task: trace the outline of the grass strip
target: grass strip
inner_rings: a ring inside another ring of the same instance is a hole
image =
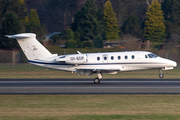
[[[139,119],[148,120],[155,120],[153,119],[160,120],[176,120],[180,119],[180,105],[179,98],[180,100],[180,95],[0,95],[0,119],[3,120],[9,119],[14,120],[31,120],[35,119],[42,120],[57,120],[61,119],[66,120],[98,120],[120,119],[127,120],[135,120]]]
[[[26,65],[10,66],[0,66],[0,78],[78,78],[88,78],[87,75],[84,74],[80,76],[77,75],[79,74],[72,74],[71,72],[67,72],[59,71],[48,69],[43,68],[31,65],[28,65],[24,64]],[[154,69],[152,70],[127,72],[122,72],[114,75],[108,74],[103,74],[103,78],[136,78],[149,79],[147,78],[155,79],[159,78],[159,71]],[[179,76],[180,70],[180,69],[172,69],[174,70],[163,71],[164,77],[166,79],[180,79],[180,74]],[[94,79],[96,76],[96,74],[95,74],[91,76],[90,79]]]
[[[23,116],[24,117],[15,116],[11,117],[7,116],[4,116],[0,117],[3,120],[178,120],[180,119],[180,115],[157,115],[151,114],[153,115],[80,115],[74,116],[76,115],[70,116],[60,116],[62,117],[57,116],[53,116],[39,117],[35,117],[31,116],[33,117],[27,116],[29,117]]]

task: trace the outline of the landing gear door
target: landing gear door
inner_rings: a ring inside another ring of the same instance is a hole
[[[102,56],[103,62],[104,63],[108,63],[108,56],[109,55],[105,54]]]
[[[87,53],[85,59],[86,57],[86,63],[88,63],[88,56]]]

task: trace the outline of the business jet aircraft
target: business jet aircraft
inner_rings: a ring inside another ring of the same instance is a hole
[[[162,78],[164,77],[162,70],[167,70],[172,69],[177,66],[176,62],[168,59],[162,58],[150,52],[142,51],[120,52],[95,53],[93,53],[83,54],[78,51],[77,50],[78,54],[64,55],[51,54],[42,44],[40,44],[36,38],[36,35],[32,33],[21,33],[23,34],[10,35],[6,35],[8,36],[6,37],[18,39],[17,40],[20,46],[25,54],[27,58],[29,63],[42,67],[58,70],[64,71],[68,71],[74,73],[79,73],[79,75],[83,74],[84,73],[90,76],[93,74],[97,74],[97,78],[94,79],[94,83],[98,84],[103,76],[102,75],[103,73],[114,74],[125,71],[133,71],[137,70],[154,69],[159,69],[160,72],[159,77]]]

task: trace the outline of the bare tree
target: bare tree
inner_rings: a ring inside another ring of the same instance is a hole
[[[124,46],[126,50],[135,51],[140,49],[140,46],[141,40],[135,37],[130,34],[125,34],[127,35],[123,35],[122,40],[121,39],[122,43],[123,47]]]

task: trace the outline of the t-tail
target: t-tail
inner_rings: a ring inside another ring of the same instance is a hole
[[[41,59],[45,58],[52,57],[52,54],[39,42],[36,38],[36,34],[30,33],[21,33],[23,34],[10,35],[6,35],[6,37],[11,38],[17,39],[18,42],[23,51],[26,56],[28,60],[32,60]]]

